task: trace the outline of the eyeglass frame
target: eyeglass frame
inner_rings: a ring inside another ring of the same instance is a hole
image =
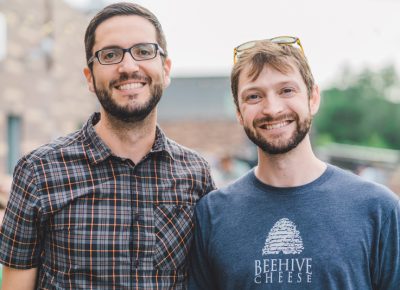
[[[299,38],[294,36],[278,36],[269,39],[265,39],[259,40],[248,41],[237,46],[234,49],[233,63],[235,64],[237,61],[238,57],[238,53],[244,51],[251,48],[252,47],[258,42],[263,41],[269,41],[275,43],[279,45],[290,45],[297,44],[299,47],[303,55],[305,55],[304,50]],[[248,48],[246,48],[241,51],[240,47],[250,43],[254,43],[254,45]],[[278,39],[281,39],[284,38],[289,38],[293,40],[289,42],[287,42],[278,41]]]
[[[120,61],[115,63],[102,63],[99,58],[98,56],[101,51],[105,50],[112,49],[112,47],[108,48],[104,48],[99,50],[94,53],[87,63],[89,65],[95,61],[96,58],[100,64],[103,65],[111,65],[118,64],[122,62],[125,56],[126,52],[128,52],[135,61],[141,61],[150,60],[156,58],[158,52],[159,52],[161,56],[165,57],[166,56],[163,49],[161,48],[159,44],[155,43],[138,43],[128,48],[115,47],[113,48],[120,49],[121,49],[123,53]],[[150,44],[154,46],[155,48],[155,53],[153,57],[144,59],[136,59],[132,54],[131,50],[135,47],[144,44]]]

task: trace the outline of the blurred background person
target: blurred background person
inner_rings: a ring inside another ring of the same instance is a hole
[[[221,187],[235,180],[240,177],[244,174],[250,169],[250,165],[246,162],[236,158],[231,154],[228,153],[221,156],[216,161],[212,168],[214,180],[217,187]]]

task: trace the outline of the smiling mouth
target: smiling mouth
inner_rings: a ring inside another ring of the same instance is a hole
[[[142,82],[135,82],[133,83],[129,83],[115,86],[116,89],[121,90],[129,90],[142,88],[144,87],[146,83]]]
[[[278,129],[286,126],[293,122],[294,121],[289,120],[285,120],[285,121],[278,122],[273,124],[264,124],[260,126],[260,128],[268,130]]]

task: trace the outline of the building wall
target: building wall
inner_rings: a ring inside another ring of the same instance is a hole
[[[208,120],[212,119],[221,120],[227,120],[225,119],[235,120],[235,108],[231,94],[229,77],[225,76],[211,76],[207,77],[173,77],[170,85],[165,91],[159,105],[159,112],[158,116],[160,120],[180,120],[185,119]]]
[[[0,11],[6,19],[7,29],[6,57],[0,62],[0,176],[8,172],[7,161],[9,152],[7,134],[9,116],[19,117],[21,121],[20,141],[16,150],[23,154],[44,143],[59,136],[75,130],[80,127],[87,117],[97,106],[94,96],[88,93],[82,71],[85,64],[83,44],[83,37],[89,16],[75,10],[71,8],[61,0],[2,0],[0,4]]]
[[[88,91],[82,71],[85,64],[84,41],[84,32],[94,12],[81,12],[70,7],[62,0],[1,0],[0,11],[7,21],[7,56],[0,61],[0,185],[4,175],[11,173],[8,163],[10,153],[8,131],[9,116],[20,117],[20,139],[15,146],[19,157],[35,148],[56,138],[76,130],[84,123],[92,112],[98,110],[98,103],[96,97]],[[159,114],[161,125],[170,137],[187,146],[206,154],[215,155],[228,151],[234,154],[247,144],[245,136],[235,120],[233,103],[231,99],[228,77],[201,77],[183,78],[173,77],[171,86],[166,91],[159,106]]]

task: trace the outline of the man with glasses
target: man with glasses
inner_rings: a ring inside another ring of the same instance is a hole
[[[186,289],[187,258],[192,238],[194,203],[214,187],[206,161],[191,150],[182,147],[166,137],[157,124],[157,104],[170,81],[171,62],[168,56],[165,39],[160,23],[150,11],[134,3],[117,3],[106,7],[93,18],[86,31],[85,40],[87,66],[84,71],[90,91],[96,94],[101,104],[100,113],[93,114],[81,130],[39,148],[21,159],[16,167],[10,199],[0,233],[0,262],[4,265],[3,290],[40,289]]]
[[[346,290],[354,289],[371,290],[400,290],[400,210],[399,199],[384,186],[364,181],[353,174],[321,161],[313,154],[309,133],[313,116],[317,113],[320,103],[320,93],[315,83],[299,39],[295,37],[284,36],[266,40],[248,42],[234,49],[234,65],[231,76],[231,87],[237,110],[237,117],[248,137],[258,147],[258,165],[244,176],[229,186],[210,193],[195,206],[195,233],[189,275],[189,290],[238,289],[262,289],[277,290],[281,289]]]

